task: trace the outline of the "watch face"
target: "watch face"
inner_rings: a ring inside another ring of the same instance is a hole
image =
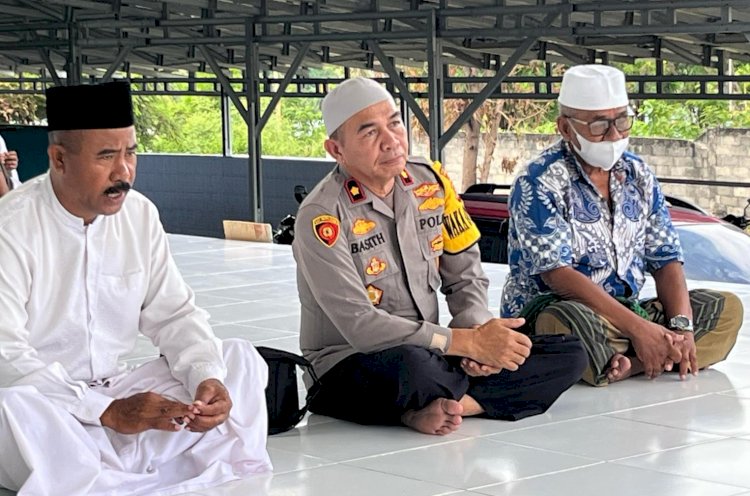
[[[671,328],[678,329],[682,329],[691,328],[692,324],[688,318],[682,315],[678,315],[670,319],[669,324]]]

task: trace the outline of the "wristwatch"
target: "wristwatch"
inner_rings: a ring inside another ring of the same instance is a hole
[[[670,318],[668,324],[668,328],[674,330],[688,332],[694,332],[693,324],[692,320],[688,317],[684,315],[679,314]]]

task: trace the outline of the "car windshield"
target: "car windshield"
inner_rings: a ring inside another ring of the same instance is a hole
[[[750,284],[750,237],[742,232],[718,224],[686,224],[676,225],[683,249],[685,261],[684,268],[686,278],[696,280],[717,281],[735,283]]]

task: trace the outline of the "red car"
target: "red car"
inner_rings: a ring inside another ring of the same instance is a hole
[[[698,207],[678,198],[667,196],[672,221],[679,234],[685,258],[684,270],[688,279],[746,284],[750,284],[750,236],[737,227],[710,215]],[[480,248],[483,262],[507,263],[508,259],[507,247],[509,213],[507,203],[510,186],[504,185],[484,183],[471,186],[461,195],[467,210],[477,225],[482,234]]]

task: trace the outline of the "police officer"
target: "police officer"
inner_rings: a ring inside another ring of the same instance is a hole
[[[458,428],[463,416],[476,415],[512,420],[544,412],[559,395],[579,379],[586,365],[586,355],[576,337],[569,336],[529,337],[515,330],[523,325],[523,319],[495,319],[488,309],[488,280],[480,264],[479,233],[444,172],[426,161],[407,157],[407,132],[392,96],[379,83],[362,77],[345,81],[328,94],[321,105],[328,136],[324,148],[338,162],[336,168],[323,179],[302,203],[297,217],[293,249],[298,268],[298,286],[302,308],[300,338],[302,353],[310,360],[321,379],[321,389],[310,405],[313,412],[365,424],[402,424],[429,434],[448,434]],[[437,290],[444,292],[452,317],[448,327],[439,325]]]

